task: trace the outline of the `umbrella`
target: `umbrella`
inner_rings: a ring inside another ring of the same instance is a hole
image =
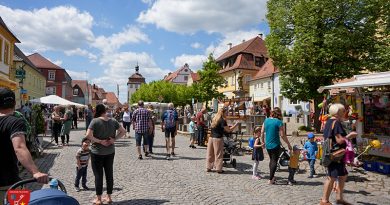
[[[56,95],[51,95],[47,96],[31,100],[29,101],[35,103],[49,104],[66,105],[74,105],[78,107],[82,107],[86,106],[84,105],[67,100]]]

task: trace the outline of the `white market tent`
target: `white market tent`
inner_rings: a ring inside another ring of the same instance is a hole
[[[343,88],[354,88],[369,87],[373,87],[390,85],[390,72],[380,72],[378,73],[367,74],[361,75],[356,75],[353,77],[354,79],[353,81],[341,83],[321,87],[317,90],[321,93],[325,90]]]
[[[85,107],[85,105],[84,105],[67,100],[56,95],[50,95],[48,96],[47,96],[31,100],[30,101],[30,102],[37,103],[48,104],[65,105],[74,105],[78,107]]]

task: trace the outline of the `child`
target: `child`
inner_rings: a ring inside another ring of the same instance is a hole
[[[80,191],[79,184],[81,178],[82,180],[82,186],[84,190],[88,190],[90,189],[86,186],[87,180],[87,172],[88,164],[90,156],[90,149],[89,151],[90,140],[86,137],[82,139],[82,144],[81,148],[77,151],[76,157],[77,163],[76,171],[77,175],[75,181],[75,189],[78,193]]]
[[[195,142],[196,137],[195,132],[195,126],[196,128],[195,122],[195,118],[196,120],[195,116],[192,116],[191,118],[191,122],[189,124],[189,132],[191,136],[190,135],[190,139],[191,143],[189,147],[192,148],[196,148],[194,144]]]
[[[252,179],[257,180],[262,179],[258,171],[257,173],[259,162],[264,160],[263,150],[262,148],[264,145],[264,143],[261,143],[260,139],[261,133],[261,127],[256,127],[254,131],[255,143],[254,141],[253,150],[252,160],[254,160],[253,168],[253,172]]]
[[[296,145],[294,145],[293,148],[293,150],[290,157],[288,170],[289,172],[288,180],[288,184],[291,185],[296,184],[296,181],[294,180],[294,176],[298,168],[299,161],[299,157],[301,149]]]
[[[310,176],[309,174],[308,178],[313,178],[313,175],[315,175],[315,165],[316,157],[318,150],[317,143],[315,142],[315,138],[313,133],[311,132],[309,133],[308,134],[308,140],[304,145],[304,150],[306,154],[310,167]]]

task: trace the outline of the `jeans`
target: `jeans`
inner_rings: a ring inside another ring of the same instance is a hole
[[[131,122],[123,122],[125,121],[121,122],[123,123],[124,130],[125,128],[127,132],[130,132],[130,128]]]
[[[86,117],[86,130],[88,130],[88,128],[92,120],[92,118]]]
[[[55,143],[58,144],[58,139],[61,132],[62,124],[60,123],[53,123],[52,132],[52,134],[55,140]]]
[[[139,133],[135,132],[136,146],[139,146],[137,147],[141,146],[141,142],[143,138],[143,145],[148,145],[148,134],[146,133]]]
[[[62,144],[65,144],[65,142],[68,144],[69,142],[70,135],[68,134],[64,135],[62,135],[61,138]],[[66,137],[66,141],[65,141],[65,137]]]
[[[103,189],[103,171],[104,169],[104,174],[106,177],[107,194],[112,194],[113,188],[113,165],[115,153],[107,155],[101,155],[91,154],[91,163],[93,172],[95,176],[95,181],[96,195],[102,195]]]
[[[202,146],[204,145],[204,141],[205,133],[204,126],[197,126],[198,134],[198,146]]]
[[[149,134],[148,137],[149,152],[152,153],[153,152],[152,149],[153,151],[154,137],[154,132],[153,134]]]
[[[315,173],[315,163],[316,159],[308,159],[308,160],[310,167],[310,176],[313,176]]]
[[[280,153],[280,146],[277,147],[273,149],[267,149],[268,154],[270,158],[269,166],[270,172],[270,179],[271,181],[274,177],[277,167],[277,165]]]
[[[82,180],[82,187],[86,187],[87,179],[87,174],[88,166],[84,167],[81,167],[79,170],[76,166],[76,176],[75,183],[75,187],[79,187],[79,183],[81,178]]]
[[[294,176],[297,170],[298,169],[294,168],[288,167],[289,175],[288,176],[288,180],[289,182],[293,182],[294,180]]]

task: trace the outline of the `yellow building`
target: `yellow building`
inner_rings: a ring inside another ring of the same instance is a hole
[[[46,78],[24,54],[17,46],[15,46],[14,53],[14,62],[12,75],[16,77],[16,81],[18,81],[19,87],[14,94],[16,94],[17,106],[15,107],[20,107],[20,104],[23,104],[29,100],[39,98],[47,95],[45,94],[46,84]],[[20,72],[24,72],[24,80],[18,79],[16,73]],[[22,96],[21,92],[22,90]]]
[[[222,87],[217,90],[222,93],[230,99],[236,95],[232,91],[238,90],[239,86],[237,81],[239,76],[242,76],[243,88],[246,97],[252,97],[249,94],[249,83],[252,78],[266,62],[268,58],[267,51],[264,40],[260,36],[256,36],[256,37],[242,43],[231,48],[215,60],[222,68],[219,73],[223,76],[227,83],[227,87]]]
[[[16,91],[17,87],[17,83],[13,80],[12,79],[11,72],[13,59],[14,47],[15,43],[20,43],[20,42],[16,37],[8,28],[0,16],[0,87],[6,87]]]

